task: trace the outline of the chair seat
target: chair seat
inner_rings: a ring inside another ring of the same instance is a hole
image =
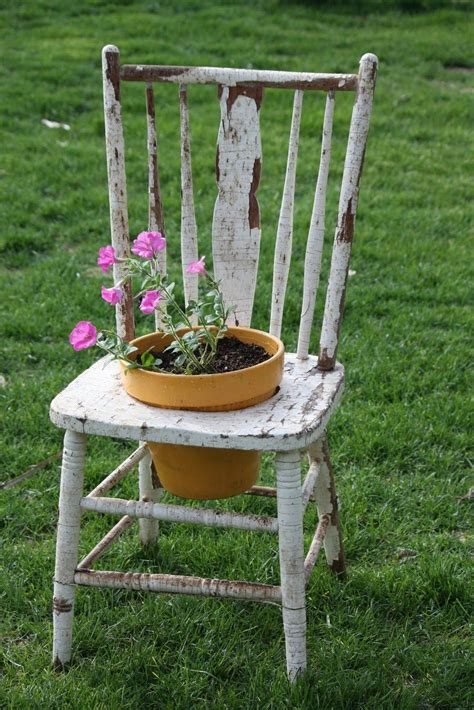
[[[106,356],[80,375],[51,402],[50,416],[53,423],[59,427],[87,434],[156,442],[250,450],[286,451],[307,447],[321,435],[342,394],[344,379],[344,367],[338,363],[333,371],[323,373],[317,369],[317,357],[311,356],[306,360],[298,360],[295,354],[286,353],[284,375],[279,391],[267,401],[242,410],[227,412],[202,412],[162,409],[144,404],[127,395],[121,383],[118,362]]]

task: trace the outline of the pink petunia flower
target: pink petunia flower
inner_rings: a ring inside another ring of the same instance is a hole
[[[146,291],[142,300],[139,307],[142,312],[147,315],[153,313],[159,303],[161,299],[161,293],[156,290],[150,290]]]
[[[69,341],[76,352],[91,347],[97,343],[97,329],[90,321],[80,321],[71,332],[69,336]]]
[[[164,249],[166,245],[166,239],[162,236],[160,232],[141,232],[134,241],[131,250],[133,253],[145,259],[152,259],[156,254]]]
[[[188,273],[193,273],[201,275],[206,275],[207,273],[205,267],[205,256],[202,256],[199,261],[192,262],[187,266],[186,271]]]
[[[108,270],[113,264],[118,263],[115,255],[115,251],[113,246],[106,246],[100,248],[97,263],[105,274]]]
[[[114,287],[110,288],[106,288],[105,286],[102,286],[101,291],[101,295],[104,300],[114,306],[121,301],[123,296],[123,292],[121,288]]]

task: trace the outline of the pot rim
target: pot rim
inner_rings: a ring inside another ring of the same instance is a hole
[[[274,341],[278,345],[277,350],[269,359],[255,365],[248,367],[223,373],[209,373],[194,375],[156,372],[140,368],[127,371],[126,366],[126,361],[120,359],[120,363],[125,373],[129,374],[132,372],[136,374],[140,371],[148,376],[156,376],[162,378],[170,378],[176,382],[178,378],[188,381],[192,380],[197,381],[210,377],[217,378],[228,378],[239,373],[251,371],[254,372],[259,368],[263,368],[279,358],[285,351],[284,345],[280,338],[264,331],[252,328],[240,326],[229,326],[227,332],[236,331],[259,334]],[[161,331],[155,331],[133,339],[129,342],[132,345],[138,346],[140,342],[154,335],[166,335]],[[179,329],[178,332],[191,330],[189,328]],[[202,326],[194,326],[193,330],[200,328]]]

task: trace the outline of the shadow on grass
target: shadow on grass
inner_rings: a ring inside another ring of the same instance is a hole
[[[438,9],[457,10],[468,10],[472,8],[470,0],[288,0],[283,0],[281,4],[301,4],[307,6],[313,6],[318,9],[326,9],[343,14],[365,14],[372,13],[381,14],[389,12],[400,12],[409,14],[431,12]]]

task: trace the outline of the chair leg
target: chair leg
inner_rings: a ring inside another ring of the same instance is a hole
[[[151,502],[159,502],[162,492],[158,476],[153,465],[149,450],[146,455],[140,461],[138,466],[139,474],[139,491],[140,499],[145,498]],[[159,528],[158,520],[140,518],[139,521],[139,532],[141,543],[145,545],[153,544],[157,540]]]
[[[345,558],[338,509],[338,502],[330,456],[326,433],[309,450],[309,460],[319,462],[320,469],[315,490],[316,502],[319,518],[324,514],[330,514],[330,522],[324,540],[324,546],[327,563],[332,571],[339,576],[344,576],[346,569]]]
[[[84,464],[86,436],[72,431],[65,431],[59,502],[59,517],[57,531],[56,558],[54,582],[53,613],[53,666],[59,670],[69,663],[71,657],[73,612],[75,593],[74,574],[76,569],[81,517],[80,502],[83,492]]]
[[[303,515],[301,485],[300,454],[298,451],[277,453],[276,460],[279,545],[283,619],[286,648],[287,670],[290,682],[294,682],[296,678],[306,667],[306,624],[303,534]]]

